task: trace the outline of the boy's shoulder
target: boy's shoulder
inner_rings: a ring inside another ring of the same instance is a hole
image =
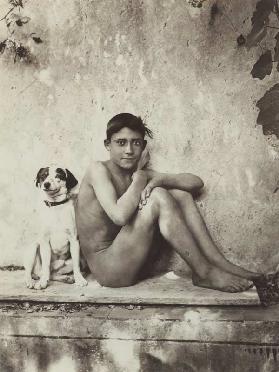
[[[85,175],[87,179],[92,180],[92,177],[94,180],[97,176],[97,178],[104,176],[111,178],[110,177],[110,173],[109,169],[107,165],[107,161],[92,161],[88,167]]]

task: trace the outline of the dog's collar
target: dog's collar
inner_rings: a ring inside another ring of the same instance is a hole
[[[70,198],[68,197],[62,201],[58,202],[53,202],[45,200],[44,201],[46,205],[46,206],[50,207],[60,205],[65,203],[68,202]]]

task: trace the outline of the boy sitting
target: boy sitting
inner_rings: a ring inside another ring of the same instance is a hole
[[[203,187],[203,182],[199,177],[189,173],[175,174],[165,174],[145,169],[149,156],[146,147],[145,135],[152,137],[152,133],[143,122],[141,118],[128,113],[122,113],[113,117],[107,124],[107,139],[103,142],[110,154],[110,160],[101,162],[93,162],[89,167],[81,184],[78,200],[76,220],[81,248],[89,267],[96,279],[103,286],[114,287],[132,286],[137,280],[151,248],[155,230],[159,227],[160,233],[189,266],[192,270],[192,279],[194,285],[230,292],[244,291],[251,286],[250,280],[256,280],[261,274],[248,271],[229,262],[219,250],[213,241],[199,212],[191,194]]]

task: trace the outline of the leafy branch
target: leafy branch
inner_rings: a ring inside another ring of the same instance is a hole
[[[263,51],[262,49],[262,54],[254,65],[251,72],[252,76],[261,80],[272,73],[273,64],[277,62],[277,71],[279,71],[279,26],[269,25],[269,18],[271,14],[276,14],[276,19],[279,23],[279,9],[278,0],[260,0],[257,4],[255,12],[253,13],[252,22],[252,29],[247,37],[247,47],[249,48],[258,46],[263,47],[259,44],[267,35],[267,30],[270,29],[269,35],[273,35],[275,41],[274,51],[270,48]],[[263,97],[258,100],[256,105],[259,110],[257,120],[257,124],[262,126],[263,134],[267,136],[273,147],[278,151],[279,149],[278,144],[273,140],[274,134],[279,139],[279,84],[276,84],[268,90]],[[274,32],[272,30],[278,30]]]
[[[271,74],[273,67],[273,63],[277,63],[277,71],[279,71],[279,32],[274,37],[276,41],[273,53],[270,49],[264,51],[260,43],[267,35],[267,30],[279,30],[279,26],[269,25],[269,18],[272,13],[276,15],[278,22],[279,20],[279,7],[278,0],[259,0],[257,4],[251,20],[252,22],[252,28],[250,32],[247,36],[246,42],[246,46],[248,49],[259,46],[262,50],[260,57],[254,65],[251,71],[252,76],[261,80],[265,78],[266,76]]]
[[[6,22],[7,30],[8,37],[4,40],[0,41],[0,54],[4,54],[5,50],[9,50],[13,55],[14,63],[19,60],[23,60],[27,63],[31,63],[33,61],[33,57],[28,47],[27,47],[21,42],[13,37],[15,30],[11,30],[11,25],[13,24],[17,27],[22,27],[30,21],[30,17],[24,17],[19,14],[20,10],[24,8],[23,4],[23,0],[8,0],[11,7],[7,12],[0,20]],[[32,33],[28,36],[31,37],[35,43],[39,44],[43,42],[41,38]],[[19,12],[15,13],[16,8]]]

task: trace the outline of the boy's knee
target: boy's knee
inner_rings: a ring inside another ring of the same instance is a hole
[[[165,189],[160,187],[157,187],[153,189],[150,195],[150,199],[153,201],[158,202],[163,202],[170,199],[171,196],[169,192]]]
[[[146,217],[149,222],[151,217],[152,221],[153,220],[157,219],[161,209],[162,207],[164,210],[168,210],[171,208],[176,207],[176,202],[174,198],[169,192],[169,191],[165,189],[160,187],[155,187],[152,191],[147,201],[146,205],[142,208],[141,213],[142,218]]]
[[[186,201],[193,201],[193,197],[191,193],[186,191],[180,190],[175,189],[170,191],[171,195],[177,200]]]

